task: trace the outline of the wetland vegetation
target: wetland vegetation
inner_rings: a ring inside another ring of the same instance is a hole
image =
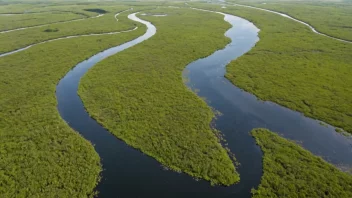
[[[131,20],[127,19],[128,11],[120,14],[121,20],[117,22],[118,21],[114,17],[116,13],[129,9],[129,7],[125,6],[118,6],[120,7],[115,7],[115,11],[113,13],[109,13],[97,18],[91,18],[80,21],[74,21],[66,23],[51,24],[46,26],[36,28],[32,28],[19,31],[12,32],[0,34],[0,41],[3,45],[0,46],[0,53],[4,53],[25,47],[36,43],[58,38],[69,36],[79,35],[86,34],[94,34],[114,32],[133,29],[136,25]],[[59,31],[54,31],[48,32],[47,29],[56,29]]]
[[[295,1],[271,1],[264,3],[260,1],[254,0],[256,1],[234,1],[234,2],[253,6],[281,12],[308,23],[314,27],[318,31],[329,35],[334,37],[352,41],[352,25],[351,21],[352,15],[352,3],[347,1],[343,2],[317,1],[303,1],[299,2]]]
[[[29,10],[33,8],[40,7],[38,4],[18,3],[20,4],[15,3],[13,4],[10,2],[6,2],[0,1],[0,13],[5,13],[5,14],[9,13],[12,14],[16,14],[20,13],[20,14],[28,12]]]
[[[220,141],[221,133],[212,127],[215,111],[183,84],[182,73],[186,65],[200,58],[205,57],[222,48],[230,41],[223,34],[229,27],[222,15],[192,10],[186,7],[190,6],[229,13],[250,20],[260,29],[260,40],[253,49],[228,65],[226,77],[239,88],[254,94],[260,99],[272,101],[337,127],[336,132],[346,131],[352,134],[352,45],[314,34],[309,28],[292,20],[267,12],[241,7],[195,2],[156,2],[148,1],[108,2],[62,1],[44,2],[0,0],[0,14],[9,14],[0,16],[0,31],[39,25],[44,26],[0,34],[0,54],[45,41],[68,36],[107,33],[136,29],[127,33],[72,38],[43,43],[20,52],[0,58],[0,197],[93,197],[98,193],[94,190],[100,180],[99,174],[102,170],[102,161],[91,143],[67,125],[58,113],[55,89],[59,80],[77,64],[101,51],[127,42],[145,33],[146,27],[127,18],[128,14],[140,11],[139,17],[153,23],[157,28],[157,33],[151,38],[127,50],[112,56],[94,66],[82,79],[79,88],[79,94],[88,113],[115,136],[175,171],[187,173],[197,179],[205,179],[213,185],[229,186],[240,182],[240,176],[235,167],[235,158]],[[263,153],[263,174],[260,185],[253,187],[252,197],[352,197],[352,176],[339,170],[334,166],[296,144],[266,129],[254,129],[251,133]],[[352,16],[350,3],[320,3],[272,2],[265,4],[254,1],[232,1],[283,12],[309,23],[319,31],[338,38],[352,40],[350,23]],[[154,17],[153,14],[167,14],[163,17]],[[132,8],[122,13],[115,18],[115,14]]]
[[[325,161],[320,157],[315,156],[296,143],[285,139],[274,133],[265,129],[254,129],[251,133],[260,147],[264,154],[263,159],[263,171],[264,173],[261,179],[261,183],[257,189],[252,189],[253,198],[268,197],[337,197],[352,197],[352,175],[341,171]]]
[[[49,13],[45,12],[43,13],[24,14],[8,15],[0,15],[0,31],[12,30],[13,29],[27,27],[52,23],[77,19],[84,18],[84,16],[73,13],[67,12],[61,13],[63,12]]]
[[[98,181],[98,175],[101,170],[100,160],[92,145],[74,131],[62,120],[57,111],[56,106],[55,88],[59,80],[73,67],[78,63],[102,50],[128,41],[144,33],[146,27],[140,26],[138,30],[125,34],[109,35],[77,38],[64,40],[38,45],[20,53],[0,58],[0,65],[0,153],[0,191],[1,197],[51,197],[83,197],[93,195],[93,190]]]

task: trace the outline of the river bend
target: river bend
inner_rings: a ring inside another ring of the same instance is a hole
[[[250,50],[258,40],[258,29],[251,23],[244,19],[232,15],[216,12],[223,15],[225,20],[233,26],[224,34],[231,39],[231,43],[224,48],[203,59],[196,60],[188,65],[184,72],[184,77],[188,79],[187,86],[191,89],[198,89],[197,95],[204,97],[209,105],[223,114],[215,120],[215,127],[223,133],[230,149],[235,154],[237,159],[241,164],[237,169],[242,177],[240,183],[229,187],[217,186],[211,186],[209,182],[201,180],[197,181],[185,174],[166,170],[154,159],[130,147],[110,133],[90,117],[77,93],[80,79],[89,69],[102,60],[148,39],[156,33],[156,28],[150,23],[137,18],[134,14],[128,15],[130,19],[140,22],[146,25],[148,29],[144,35],[124,44],[106,50],[80,63],[63,78],[57,86],[58,109],[61,116],[73,129],[77,131],[93,144],[101,159],[103,166],[102,179],[96,190],[100,192],[98,197],[168,197],[172,198],[187,197],[191,198],[198,197],[209,198],[236,197],[250,197],[250,190],[258,186],[262,173],[262,153],[249,133],[253,128],[264,127],[280,133],[284,137],[299,141],[306,148],[315,154],[322,156],[331,163],[338,164],[352,165],[352,142],[345,137],[335,132],[333,127],[320,125],[318,121],[305,117],[301,114],[273,103],[260,101],[255,96],[239,89],[224,78],[227,64]]]

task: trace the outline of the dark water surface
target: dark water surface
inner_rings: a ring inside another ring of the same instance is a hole
[[[272,103],[259,101],[252,95],[242,91],[231,84],[223,77],[226,64],[250,50],[258,40],[257,34],[258,30],[254,25],[243,19],[230,15],[225,15],[225,20],[235,26],[225,33],[233,41],[222,50],[216,52],[207,58],[198,60],[188,65],[184,73],[189,80],[187,85],[193,89],[199,89],[198,95],[207,98],[208,104],[223,113],[215,122],[216,128],[222,131],[229,145],[228,146],[242,165],[237,169],[241,175],[241,183],[228,187],[217,186],[213,187],[206,181],[197,181],[185,174],[164,170],[162,166],[155,160],[130,147],[107,131],[88,115],[77,93],[80,78],[93,66],[98,62],[108,57],[143,41],[154,35],[156,30],[152,24],[145,21],[139,20],[149,28],[146,34],[128,43],[104,51],[79,64],[60,81],[57,87],[58,110],[63,119],[73,128],[94,144],[96,150],[101,157],[103,166],[102,179],[97,188],[100,197],[118,197],[122,198],[131,197],[200,197],[204,198],[239,197],[250,197],[250,189],[258,185],[262,174],[261,151],[255,144],[254,139],[248,134],[251,129],[257,127],[265,127],[281,133],[286,137],[302,141],[304,146],[316,154],[322,156],[336,164],[352,164],[352,153],[351,142],[335,132],[332,127],[323,127],[316,121],[305,117],[298,113]],[[138,20],[135,15],[129,15],[134,20]]]

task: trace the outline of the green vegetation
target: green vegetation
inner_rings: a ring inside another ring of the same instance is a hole
[[[22,13],[26,12],[32,8],[36,6],[35,5],[29,4],[1,4],[1,0],[0,2],[0,13]]]
[[[345,43],[315,34],[307,27],[291,20],[274,14],[263,11],[257,11],[253,12],[253,9],[240,7],[229,6],[225,9],[205,4],[196,4],[200,7],[211,9],[218,9],[247,19],[251,21],[261,30],[259,33],[260,40],[252,50],[230,63],[227,69],[226,77],[235,84],[246,91],[251,92],[263,100],[269,100],[292,109],[302,112],[307,116],[316,118],[352,133],[352,77],[352,44]]]
[[[252,190],[253,196],[254,198],[281,197],[334,197],[345,198],[352,197],[352,175],[343,172],[326,162],[322,158],[314,156],[314,155],[297,144],[287,140],[274,133],[264,129],[253,129],[252,134],[255,138],[257,143],[261,148],[264,154],[263,159],[263,168],[264,173],[262,177],[261,182],[257,190]]]
[[[82,15],[78,15],[73,13],[68,12],[64,13],[60,12],[52,13],[48,13],[44,12],[46,13],[25,14],[19,14],[6,16],[2,15],[0,15],[0,31],[8,30],[25,27],[40,25],[45,24],[71,20],[76,19],[82,18]]]
[[[124,51],[99,63],[90,70],[86,76],[82,78],[79,89],[79,93],[88,112],[100,123],[115,135],[133,147],[138,149],[174,170],[184,172],[198,178],[203,178],[214,184],[230,185],[239,181],[239,176],[236,172],[234,165],[226,151],[219,142],[214,131],[210,127],[210,123],[214,115],[206,103],[185,86],[182,79],[182,72],[187,64],[197,59],[211,54],[217,49],[224,47],[228,41],[223,34],[229,27],[221,15],[187,9],[165,9],[147,11],[157,13],[167,13],[168,17],[140,16],[145,19],[152,22],[157,28],[156,35],[131,49]]]
[[[210,181],[214,184],[230,185],[239,181],[239,176],[226,150],[220,143],[217,132],[209,127],[214,114],[207,104],[183,84],[182,71],[187,64],[197,59],[208,55],[225,46],[228,41],[223,34],[229,27],[221,15],[187,9],[171,9],[163,8],[152,10],[150,5],[180,5],[176,2],[168,4],[164,2],[130,2],[118,5],[108,2],[92,3],[83,1],[74,5],[66,1],[36,4],[27,4],[5,5],[7,0],[0,0],[0,13],[31,13],[7,16],[5,21],[0,17],[0,29],[14,28],[74,19],[80,15],[95,16],[99,13],[106,13],[103,17],[50,25],[8,33],[0,34],[0,54],[36,43],[56,38],[73,35],[113,32],[131,29],[138,25],[138,30],[127,33],[59,40],[34,46],[29,49],[0,59],[0,197],[93,197],[93,190],[99,180],[101,168],[99,158],[92,145],[67,125],[58,114],[55,93],[57,82],[76,64],[104,49],[124,43],[143,34],[146,28],[126,18],[132,11],[121,13],[118,23],[113,15],[134,5],[134,11],[149,9],[147,13],[166,13],[167,17],[140,16],[156,25],[158,29],[154,37],[130,49],[113,56],[93,67],[80,84],[79,93],[89,113],[100,123],[117,137],[174,170],[184,172],[192,176]],[[197,7],[223,11],[252,20],[260,29],[260,40],[255,48],[229,65],[226,77],[240,87],[255,94],[261,99],[270,100],[346,130],[352,134],[352,81],[351,77],[352,45],[317,35],[301,24],[270,13],[239,7],[229,7],[222,9],[217,5],[194,3]],[[253,193],[253,197],[352,197],[352,176],[343,173],[299,146],[264,129],[256,129],[252,133],[264,152],[264,173],[261,185]],[[320,31],[343,38],[350,36],[342,30],[347,21],[343,14],[336,14],[332,19],[320,18],[329,22],[325,25],[317,20],[319,13],[309,16],[297,4],[289,14],[313,24]],[[326,8],[326,13],[345,8]],[[338,27],[330,30],[324,28],[330,26],[335,22]],[[316,8],[309,4],[308,9],[313,12]],[[334,21],[341,16],[341,23]],[[280,4],[274,9],[283,9]]]
[[[128,9],[130,7],[124,6],[116,6],[114,13],[110,13],[98,18],[93,18],[80,21],[75,21],[66,23],[52,24],[48,27],[51,29],[57,29],[61,31],[47,33],[49,32],[44,31],[49,28],[46,26],[35,28],[0,34],[0,41],[2,45],[0,47],[0,53],[3,53],[15,50],[36,43],[48,40],[62,37],[67,36],[97,33],[117,32],[119,31],[132,29],[135,27],[135,23],[127,18],[127,15],[132,12],[127,12],[121,13],[119,22],[116,21],[114,15],[118,12]]]
[[[141,26],[134,32],[112,35],[82,37],[57,41],[38,45],[19,53],[0,58],[0,183],[0,197],[90,197],[94,194],[93,190],[98,181],[99,173],[101,171],[100,160],[92,145],[66,124],[61,118],[57,110],[57,105],[55,93],[57,83],[70,69],[83,60],[107,48],[115,46],[137,37],[145,32],[145,26]]]
[[[74,4],[76,5],[68,4],[68,5],[60,3],[61,4],[58,3],[54,4],[45,4],[41,7],[37,6],[30,9],[30,12],[70,12],[82,15],[89,17],[96,16],[101,13],[89,11],[95,8],[98,6],[93,4],[91,5],[84,5]],[[103,9],[100,9],[106,11],[103,13],[111,12],[109,11],[115,12],[117,7],[122,6],[120,5],[108,6],[104,6],[100,5],[99,7]]]
[[[243,1],[236,2],[245,4],[272,10],[281,12],[289,15],[298,19],[306,22],[310,24],[319,31],[326,34],[339,38],[347,40],[352,41],[352,2],[333,2],[301,1],[303,2],[291,1],[285,2],[275,1],[267,2],[263,5],[262,1],[253,2],[249,3],[248,1],[242,2]]]

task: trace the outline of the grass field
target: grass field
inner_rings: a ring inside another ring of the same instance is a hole
[[[228,65],[226,77],[236,85],[241,88],[249,92],[254,94],[263,100],[269,100],[292,109],[303,113],[307,116],[312,117],[342,128],[348,132],[352,133],[352,80],[350,77],[352,74],[352,45],[321,36],[314,33],[307,27],[301,24],[277,15],[263,11],[254,11],[250,8],[236,7],[229,6],[225,9],[220,9],[220,6],[216,6],[216,9],[236,15],[248,19],[261,29],[259,33],[260,40],[253,49]],[[199,7],[203,7],[211,9],[215,9],[215,6],[204,4],[198,4]]]
[[[56,108],[57,104],[55,94],[56,84],[68,71],[78,63],[102,50],[128,41],[144,33],[145,27],[141,26],[136,31],[122,34],[75,38],[38,45],[16,54],[0,58],[0,171],[0,197],[83,197],[92,196],[94,188],[98,181],[98,175],[101,170],[99,157],[91,144],[68,126],[61,118]]]
[[[339,2],[305,1],[300,2],[294,1],[276,1],[266,2],[264,5],[262,1],[254,1],[250,2],[246,1],[236,1],[239,3],[263,8],[281,12],[289,15],[298,19],[306,22],[310,24],[314,27],[319,31],[326,34],[339,38],[347,40],[352,41],[352,2]]]
[[[252,134],[255,138],[257,143],[261,148],[264,154],[263,159],[263,175],[258,189],[252,191],[254,198],[279,197],[334,197],[345,198],[352,197],[352,175],[342,172],[319,157],[317,157],[297,144],[287,140],[274,133],[264,129],[253,129]]]
[[[214,184],[230,185],[239,181],[239,176],[236,172],[234,165],[226,151],[220,144],[218,139],[210,127],[210,123],[214,115],[205,102],[199,98],[183,84],[182,72],[187,64],[201,57],[209,55],[217,49],[224,47],[228,41],[224,35],[225,30],[229,28],[228,24],[222,20],[224,16],[186,9],[156,9],[153,13],[160,13],[167,12],[168,16],[164,17],[141,16],[157,26],[157,34],[150,39],[128,50],[107,59],[93,67],[83,79],[80,84],[79,93],[89,113],[111,132],[131,146],[142,151],[173,170],[185,172],[195,177],[211,181]]]

